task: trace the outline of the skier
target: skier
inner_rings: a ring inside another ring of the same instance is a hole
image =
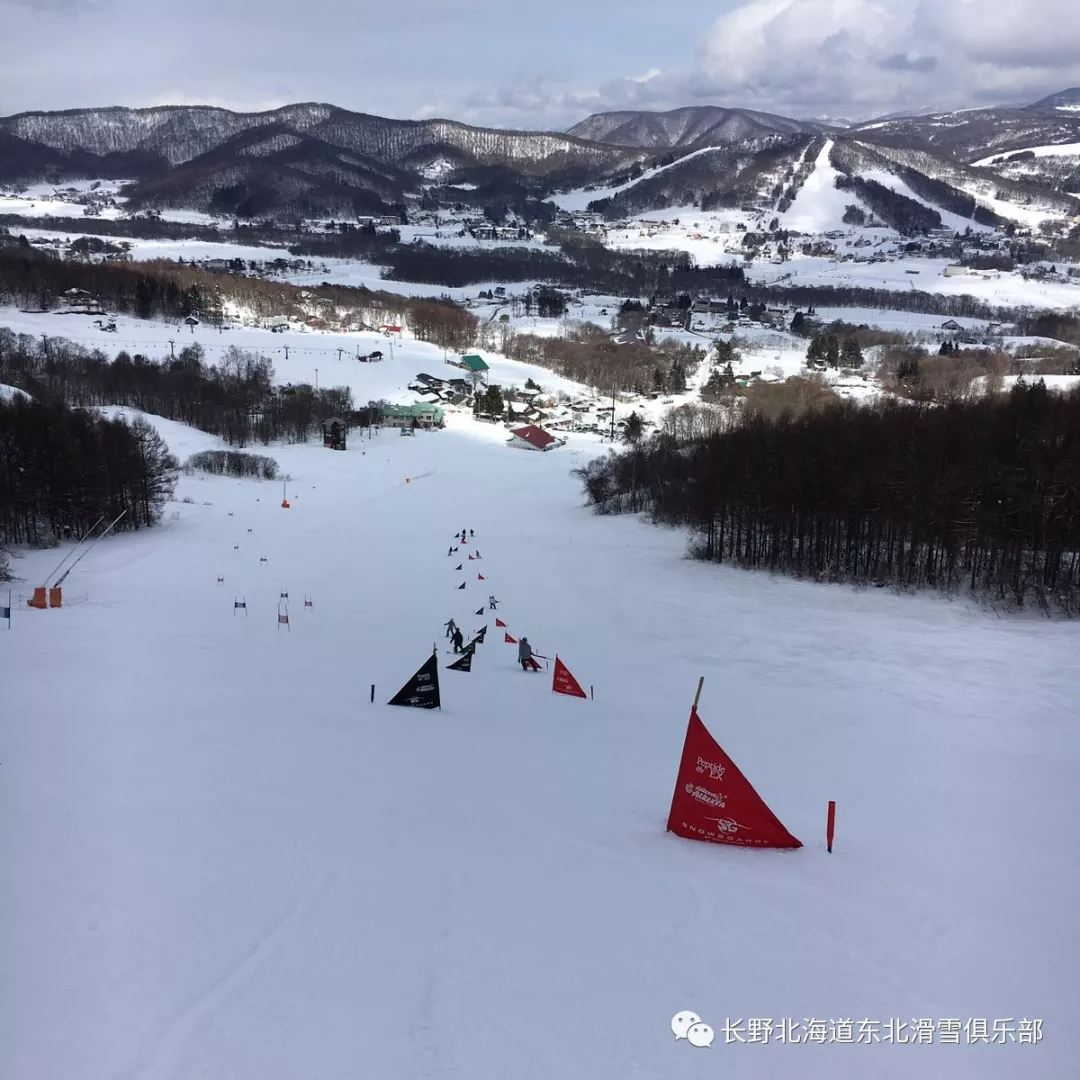
[[[471,528],[469,531],[469,534],[470,538],[474,537],[474,532]]]
[[[493,594],[489,596],[489,600],[490,610],[497,610],[498,602]]]
[[[453,634],[456,632],[457,628],[455,621],[451,618],[445,625],[447,638],[452,638]]]
[[[454,653],[459,653],[462,651],[463,635],[460,629],[455,627],[452,637],[452,641]]]
[[[524,672],[531,669],[536,671],[540,670],[539,664],[533,657],[533,653],[532,648],[527,638],[523,636],[519,641],[518,658]]]

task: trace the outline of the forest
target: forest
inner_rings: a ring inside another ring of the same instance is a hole
[[[352,392],[347,388],[312,388],[309,384],[274,386],[274,368],[267,357],[232,346],[217,366],[208,365],[198,344],[181,349],[174,358],[157,360],[121,352],[111,361],[102,353],[56,337],[42,341],[0,327],[0,382],[19,388],[38,401],[75,406],[121,405],[187,424],[217,436],[236,447],[276,441],[302,442],[321,430],[322,419],[331,415],[353,416]]]
[[[317,296],[324,310],[337,312],[333,326],[327,317],[316,320],[317,328],[334,328],[342,323],[407,324],[418,338],[448,349],[463,350],[474,344],[478,319],[452,300],[413,299],[392,293],[328,284],[311,291],[291,284],[213,273],[166,261],[135,263],[110,262],[90,264],[56,258],[18,243],[0,247],[0,303],[12,303],[25,310],[54,310],[64,292],[71,288],[86,289],[104,310],[146,318],[161,317],[178,320],[190,315],[212,324],[223,322],[226,300],[242,305],[256,316],[310,318],[312,293]]]
[[[127,510],[115,530],[133,530],[156,524],[175,487],[179,465],[153,427],[140,417],[129,424],[119,419],[108,419],[93,410],[72,409],[62,403],[32,401],[19,396],[0,400],[0,544],[47,546],[66,538],[84,535],[102,516],[109,522]]]
[[[835,182],[837,189],[853,192],[885,224],[895,229],[902,235],[924,234],[942,227],[942,219],[938,212],[873,180],[855,176],[837,175]]]
[[[732,415],[720,429],[680,439],[669,430],[574,470],[584,487],[587,502],[601,513],[649,512],[656,522],[689,528],[694,558],[813,579],[908,590],[927,587],[951,595],[966,593],[993,607],[1080,616],[1080,390],[1057,395],[1038,382],[999,395],[935,405],[885,398],[867,406],[838,400],[796,416],[788,409],[773,417],[757,410]]]

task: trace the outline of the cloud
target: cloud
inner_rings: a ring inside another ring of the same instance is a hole
[[[706,103],[800,116],[844,115],[862,119],[904,111],[946,110],[1011,102],[1027,103],[1064,86],[1080,84],[1080,3],[1067,8],[1058,0],[744,0],[724,11],[700,36],[697,52],[683,68],[648,67],[646,74],[610,78],[593,85],[545,79],[471,93],[462,103],[463,119],[502,126],[570,126],[588,112],[667,109]],[[454,111],[449,100],[442,111]]]
[[[665,110],[699,103],[752,108],[798,116],[867,116],[1038,99],[1049,92],[1080,84],[1080,4],[1056,0],[705,0],[621,0],[615,22],[605,7],[574,0],[546,0],[540,8],[480,0],[456,6],[433,0],[313,0],[298,9],[293,0],[260,0],[256,10],[247,0],[187,0],[180,18],[168,0],[1,0],[5,39],[15,43],[0,66],[0,114],[37,109],[203,102],[248,110],[313,99],[379,115],[415,118],[441,116],[487,126],[565,129],[594,111]]]
[[[750,0],[720,16],[702,37],[699,58],[700,71],[712,82],[716,93],[732,103],[752,104],[782,112],[832,110],[872,114],[936,104],[943,109],[1042,95],[1049,87],[1080,82],[1080,5],[1066,5],[1057,0]]]

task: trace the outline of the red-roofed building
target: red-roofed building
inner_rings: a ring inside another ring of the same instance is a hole
[[[507,445],[517,448],[544,451],[563,445],[564,440],[558,439],[549,433],[534,425],[528,425],[514,430]]]

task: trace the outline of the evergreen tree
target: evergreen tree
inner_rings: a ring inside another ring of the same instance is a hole
[[[826,361],[830,367],[834,368],[838,367],[840,360],[840,343],[836,336],[831,334],[826,337],[825,342],[826,355],[825,356]]]
[[[635,446],[640,442],[644,434],[644,421],[640,414],[635,410],[626,419],[623,426],[623,439],[628,445]]]
[[[840,358],[841,366],[848,368],[858,368],[863,365],[864,361],[861,349],[857,341],[852,337],[847,337],[842,344]]]

